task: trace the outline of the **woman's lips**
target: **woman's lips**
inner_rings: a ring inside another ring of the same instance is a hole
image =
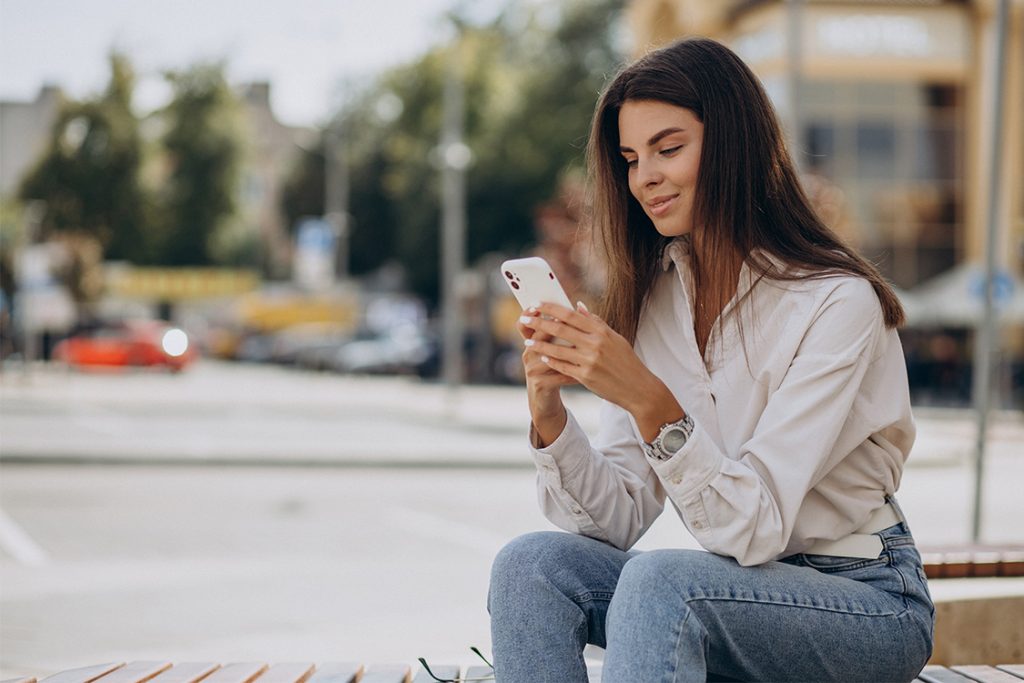
[[[660,217],[671,209],[679,195],[669,195],[671,196],[658,197],[651,200],[647,203],[648,210],[653,216]]]

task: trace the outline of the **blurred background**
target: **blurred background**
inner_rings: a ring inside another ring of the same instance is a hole
[[[783,121],[808,193],[823,218],[881,268],[903,299],[909,322],[901,332],[920,433],[904,482],[904,505],[922,543],[1021,540],[1019,492],[1024,453],[1024,1],[968,0],[427,0],[142,3],[0,0],[0,673],[40,675],[71,666],[132,658],[233,659],[465,660],[469,645],[487,646],[486,575],[494,552],[515,534],[548,526],[535,508],[514,301],[497,273],[503,259],[533,254],[549,259],[572,298],[595,302],[604,286],[582,207],[588,121],[601,87],[624,61],[682,36],[706,35],[730,44],[761,77]],[[683,527],[665,515],[640,546],[696,546]],[[566,392],[585,425],[596,428],[597,402],[583,391]]]

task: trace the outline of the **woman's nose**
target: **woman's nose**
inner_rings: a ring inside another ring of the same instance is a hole
[[[655,165],[649,162],[647,163],[640,162],[638,165],[638,179],[643,186],[652,186],[658,184],[662,179],[662,175]]]

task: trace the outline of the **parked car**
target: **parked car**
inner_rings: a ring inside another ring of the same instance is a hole
[[[436,376],[440,364],[438,343],[431,336],[408,326],[383,333],[363,331],[353,339],[341,345],[327,361],[327,366],[337,372],[356,374],[413,374],[423,377]]]
[[[115,367],[120,366],[153,367],[163,367],[175,372],[181,371],[195,360],[198,354],[185,331],[161,321],[153,320],[129,320],[70,337],[58,343],[54,348],[53,359],[78,367],[97,366]]]

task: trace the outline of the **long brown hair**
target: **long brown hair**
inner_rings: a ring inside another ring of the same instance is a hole
[[[756,76],[732,51],[711,39],[686,39],[648,54],[621,71],[601,95],[594,114],[587,153],[592,221],[607,263],[608,282],[600,313],[614,330],[634,342],[643,304],[660,268],[660,256],[669,239],[660,235],[628,188],[627,167],[619,151],[618,113],[626,101],[654,100],[689,109],[705,125],[695,199],[692,259],[694,282],[695,311],[720,311],[733,293],[740,265],[745,259],[758,277],[793,280],[843,273],[863,277],[871,283],[879,299],[887,327],[901,326],[905,315],[896,294],[875,267],[848,246],[816,216],[800,184],[773,107]],[[754,250],[769,254],[788,266],[781,272]],[[705,339],[709,330],[698,330],[698,339]]]

